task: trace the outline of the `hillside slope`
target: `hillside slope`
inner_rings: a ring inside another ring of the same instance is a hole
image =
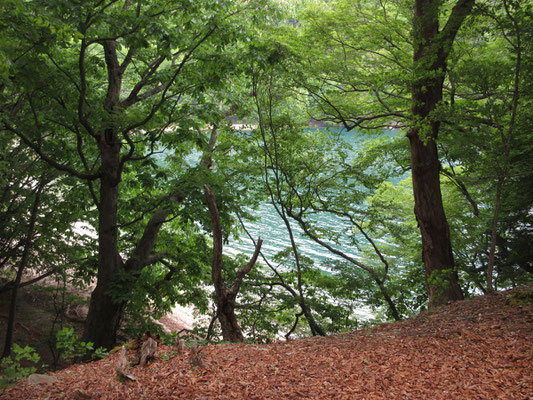
[[[115,372],[118,354],[93,363],[75,366],[53,374],[60,381],[54,384],[28,385],[24,382],[0,395],[2,399],[204,399],[480,399],[533,399],[533,291],[531,287],[526,290],[481,297],[451,304],[433,313],[424,313],[413,319],[346,334],[261,345],[248,344],[205,346],[201,352],[203,367],[191,363],[191,350],[177,356],[173,348],[165,346],[158,347],[155,361],[142,368],[137,366],[130,370],[137,381],[118,382]]]

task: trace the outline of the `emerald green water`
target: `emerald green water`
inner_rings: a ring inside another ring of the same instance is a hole
[[[289,234],[286,225],[272,204],[264,203],[252,213],[260,220],[252,222],[245,222],[246,229],[255,240],[259,237],[263,238],[262,254],[271,261],[273,256],[279,252],[291,246]],[[348,222],[334,215],[322,213],[312,220],[321,227],[331,229],[340,235],[340,244],[328,243],[355,259],[361,259],[362,256],[351,240],[353,226]],[[290,222],[299,251],[304,255],[312,259],[317,266],[323,265],[329,260],[336,260],[341,258],[302,234],[302,230],[298,226],[296,222],[291,220]],[[225,248],[225,253],[234,255],[240,253],[251,255],[254,250],[254,246],[247,234],[243,232],[240,239],[231,241]],[[348,146],[358,149],[364,141],[370,138],[355,132],[342,132],[340,139],[345,141]],[[398,131],[386,131],[383,135],[391,136],[400,135]],[[358,240],[364,241],[363,237],[359,235]],[[398,181],[404,177],[398,177],[394,181]]]

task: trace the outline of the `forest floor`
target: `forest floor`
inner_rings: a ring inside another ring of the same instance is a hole
[[[36,284],[19,289],[15,325],[13,335],[13,342],[23,347],[28,345],[34,348],[41,358],[38,369],[42,370],[41,365],[45,364],[47,368],[63,368],[69,364],[57,359],[53,338],[54,333],[62,326],[73,328],[78,335],[82,333],[88,301],[88,293],[72,288],[67,292],[62,292],[60,287],[49,282],[48,284]],[[0,348],[4,343],[8,316],[11,291],[0,294]],[[61,309],[66,307],[65,313],[61,314]]]
[[[175,347],[160,345],[152,362],[143,367],[132,367],[129,371],[136,381],[118,380],[115,371],[119,354],[114,354],[102,360],[86,364],[80,364],[52,374],[58,381],[53,384],[29,385],[24,381],[0,394],[1,399],[253,399],[519,399],[533,399],[533,286],[457,302],[407,320],[344,334],[295,340],[262,345],[249,344],[204,345],[197,357],[189,347],[179,355]]]
[[[39,283],[20,288],[17,303],[16,320],[13,335],[13,342],[23,347],[27,345],[35,349],[40,357],[40,363],[36,365],[38,372],[59,369],[69,366],[66,361],[59,359],[55,345],[55,333],[62,327],[72,328],[77,335],[81,338],[88,309],[90,296],[93,287],[82,289],[68,285],[64,291],[62,285],[51,279],[47,279]],[[160,324],[164,332],[179,331],[184,328],[191,329],[193,321],[191,309],[177,307],[177,311],[166,315],[156,322]],[[0,294],[0,350],[4,346],[11,295],[11,290]],[[34,365],[23,361],[24,366]],[[31,275],[25,279],[32,279]]]

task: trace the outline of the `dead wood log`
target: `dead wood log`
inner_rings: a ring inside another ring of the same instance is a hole
[[[139,365],[142,367],[145,366],[146,362],[154,358],[156,350],[157,350],[157,342],[153,338],[149,337],[143,344],[141,348],[141,356]]]
[[[126,348],[123,345],[122,348],[119,354],[116,367],[116,372],[119,379],[128,379],[135,382],[136,378],[132,375],[127,373],[127,369],[129,368],[129,364],[127,358]]]
[[[191,350],[190,361],[191,365],[201,367],[201,368],[205,367],[205,364],[201,355],[200,356],[201,349],[198,348],[198,344],[196,340],[192,343]]]
[[[179,355],[183,354],[185,351],[186,344],[184,339],[176,338],[176,345],[177,351]]]

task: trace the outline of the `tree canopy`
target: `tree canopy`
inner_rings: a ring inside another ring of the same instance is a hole
[[[12,291],[11,317],[15,318],[17,290],[26,271],[44,277],[60,274],[71,283],[86,287],[94,282],[83,338],[97,347],[113,348],[119,330],[140,331],[176,304],[191,305],[214,323],[196,327],[210,338],[220,333],[214,322],[218,318],[226,340],[270,340],[283,335],[319,335],[346,330],[377,320],[399,319],[477,293],[515,286],[532,280],[531,118],[533,2],[528,0],[296,1],[118,1],[8,0],[0,8],[0,141],[4,150],[1,159],[0,269],[5,291]],[[287,235],[281,246],[272,246],[268,232],[249,233],[260,218],[260,207],[270,207],[271,216]],[[223,242],[239,248],[239,241],[253,241],[252,250],[222,254]],[[299,239],[304,237],[325,255],[318,259]],[[4,355],[9,355],[10,340],[6,340]],[[356,312],[365,308],[366,319]]]

